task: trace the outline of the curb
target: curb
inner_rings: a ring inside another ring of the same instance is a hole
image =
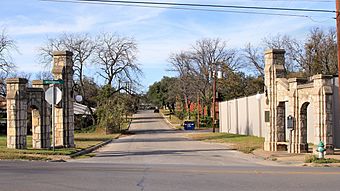
[[[80,151],[72,154],[71,153],[70,158],[74,158],[78,156],[84,155],[92,152],[95,150],[97,150],[97,149],[106,145],[112,142],[114,140],[112,139],[105,141],[93,146]]]
[[[171,123],[165,116],[161,111],[160,113],[165,120],[166,124],[167,122],[169,126],[170,125],[173,129],[178,130],[183,130],[181,129],[177,129],[174,124]]]

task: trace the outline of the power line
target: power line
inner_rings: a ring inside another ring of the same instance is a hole
[[[310,12],[329,13],[335,13],[337,12],[333,10],[319,9],[315,9],[293,8],[271,7],[249,6],[228,5],[210,4],[205,4],[183,3],[162,2],[142,1],[132,1],[110,0],[70,0],[72,1],[64,0],[41,0],[44,1],[48,1],[69,2],[94,2],[112,4],[130,4],[143,5],[174,6],[195,7],[202,7],[217,8],[221,8],[242,9],[247,9],[262,10],[283,11],[287,11],[306,12]]]
[[[292,3],[301,2],[305,2],[320,3],[327,3],[331,2],[334,3],[334,1],[332,0],[289,0],[291,1],[287,0],[250,0],[253,1],[265,1],[269,2],[267,1],[272,2],[287,2]]]
[[[266,13],[262,12],[246,11],[235,11],[227,10],[207,9],[192,8],[180,7],[170,7],[158,6],[138,5],[131,5],[117,4],[111,3],[107,5],[114,5],[132,7],[136,7],[151,8],[170,9],[182,10],[197,11],[217,12],[226,13],[231,13],[250,14],[263,15],[282,16],[286,16],[297,17],[308,18],[315,22],[310,16],[297,14],[293,14],[277,13]],[[56,0],[43,0],[45,1],[60,2],[64,2],[80,4],[86,3],[87,4],[91,4],[100,5],[104,3],[94,2],[78,2],[74,1]],[[335,19],[333,18],[328,18],[331,19]]]

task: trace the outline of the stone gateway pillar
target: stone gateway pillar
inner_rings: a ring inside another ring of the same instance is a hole
[[[29,102],[33,110],[32,111],[32,147],[35,148],[50,148],[51,144],[51,125],[50,127],[51,121],[51,117],[50,119],[51,112],[51,108],[50,106],[45,99],[45,94],[44,92],[48,89],[48,85],[44,85],[43,80],[33,80],[32,83],[32,88],[28,89],[31,93],[30,94],[30,98]],[[34,109],[34,107],[38,107],[40,109]]]
[[[62,98],[61,102],[54,108],[55,112],[55,117],[56,139],[56,146],[69,147],[74,147],[74,109],[73,86],[73,63],[72,59],[73,53],[68,51],[57,51],[53,53],[53,66],[52,73],[55,80],[62,79],[65,83],[57,87],[61,88],[62,94]]]
[[[266,105],[265,103],[266,121],[267,134],[265,137],[264,149],[268,151],[277,151],[281,149],[277,143],[280,142],[283,138],[281,133],[284,129],[284,114],[282,114],[282,104],[280,105],[278,104],[277,97],[278,89],[277,91],[276,80],[278,78],[283,78],[285,75],[284,64],[285,60],[284,55],[286,50],[278,49],[273,49],[265,52],[265,77]],[[279,118],[283,115],[283,119]]]
[[[10,78],[6,80],[7,88],[7,144],[7,148],[20,149],[26,149],[27,145],[26,141],[27,133],[27,92],[26,94],[28,80],[21,78]]]

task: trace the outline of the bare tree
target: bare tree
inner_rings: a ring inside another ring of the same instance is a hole
[[[8,76],[11,71],[15,68],[11,54],[12,51],[17,51],[17,48],[14,40],[10,38],[6,32],[6,29],[2,28],[0,32],[0,95],[6,96],[6,87],[5,80]]]
[[[42,80],[52,80],[53,78],[53,76],[51,72],[47,71],[40,71],[42,72],[35,73],[35,78],[33,79]]]
[[[312,28],[310,33],[305,43],[305,59],[302,65],[303,69],[310,75],[317,74],[337,74],[338,65],[337,64],[337,52],[336,33],[334,28],[331,28],[327,33],[319,28]]]
[[[14,40],[10,38],[7,34],[5,29],[2,29],[0,32],[0,71],[7,73],[11,71],[11,70],[15,68],[11,55],[11,51],[16,50],[17,52],[17,48]]]
[[[214,75],[214,71],[219,67],[222,68],[226,68],[232,71],[236,71],[241,67],[241,63],[237,54],[237,50],[229,49],[227,47],[227,42],[220,39],[208,39],[204,39],[198,40],[191,50],[177,54],[174,54],[170,57],[171,69],[172,70],[177,72],[182,82],[182,91],[185,92],[184,99],[187,104],[190,99],[190,94],[194,101],[198,92],[200,96],[204,99],[202,104],[207,105],[209,108],[211,104],[212,90],[211,92],[212,84],[212,75]]]
[[[107,85],[112,87],[114,84],[114,82],[123,82],[138,83],[138,77],[142,74],[141,70],[136,62],[137,45],[134,39],[126,37],[122,37],[116,34],[110,33],[103,33],[96,39],[97,44],[95,52],[96,56],[95,57],[94,62],[100,66],[100,71],[99,75],[105,79]]]
[[[282,49],[286,49],[286,61],[284,66],[286,70],[287,74],[296,74],[304,76],[308,76],[316,74],[337,74],[337,53],[336,34],[334,28],[330,28],[327,33],[319,28],[312,28],[310,31],[308,36],[304,42],[300,42],[293,38],[287,35],[281,35],[279,34],[273,37],[264,38],[262,43],[264,48],[259,48],[255,47],[248,43],[243,51],[244,62],[256,69],[259,74],[263,77],[264,62],[263,57],[263,53],[267,48]]]
[[[245,47],[243,51],[243,56],[245,60],[245,62],[251,63],[251,69],[252,69],[258,74],[262,77],[264,77],[264,57],[262,56],[263,52],[262,52],[263,50],[259,48],[253,46],[252,44],[248,43]]]
[[[171,54],[169,59],[170,67],[169,71],[171,71],[175,72],[179,75],[178,77],[176,89],[179,91],[175,93],[180,94],[183,99],[185,105],[189,116],[190,117],[189,109],[190,105],[190,101],[194,100],[197,93],[197,86],[195,78],[196,80],[197,78],[196,73],[193,69],[193,63],[191,57],[190,52],[181,52],[177,54]],[[175,96],[176,98],[176,95],[172,95]]]
[[[302,43],[291,37],[287,35],[283,35],[279,34],[278,35],[263,39],[263,46],[267,49],[284,49],[286,52],[286,61],[284,65],[284,69],[285,68],[287,73],[299,71],[301,68],[302,63],[304,62],[303,55],[303,46],[301,46]]]
[[[95,123],[94,113],[93,113],[92,109],[87,102],[89,102],[87,95],[86,89],[84,83],[85,74],[84,76],[85,65],[89,63],[91,57],[94,52],[95,48],[95,44],[92,39],[88,34],[69,34],[65,33],[55,38],[49,38],[46,43],[45,46],[40,48],[40,56],[41,62],[47,66],[51,67],[51,63],[53,56],[53,51],[57,51],[68,50],[73,53],[73,60],[74,64],[73,68],[74,70],[76,89],[83,97],[83,103],[88,106],[89,111],[90,111],[93,122]]]
[[[193,48],[193,51],[191,57],[194,63],[194,67],[197,77],[197,87],[200,91],[201,97],[202,95],[203,104],[207,105],[209,109],[211,105],[212,91],[211,91],[213,79],[212,78],[215,72],[219,68],[225,68],[232,71],[236,71],[241,67],[241,63],[237,54],[236,50],[227,48],[227,42],[217,38],[218,39],[204,39],[197,41]],[[207,110],[210,111],[210,109]]]
[[[40,48],[40,53],[39,55],[41,62],[48,66],[51,66],[51,62],[53,57],[53,51],[57,51],[68,50],[74,54],[73,57],[75,75],[82,85],[84,73],[84,68],[86,63],[87,64],[95,48],[95,44],[91,38],[88,34],[69,34],[65,33],[55,38],[49,38],[44,46]]]
[[[260,75],[262,78],[264,75],[264,57],[263,55],[266,49],[284,49],[286,52],[286,61],[284,67],[287,73],[295,72],[300,70],[303,62],[304,62],[303,52],[303,48],[301,48],[300,42],[293,38],[287,35],[278,34],[278,35],[269,37],[262,39],[262,43],[261,48],[253,46],[252,44],[248,43],[243,50],[243,58],[245,63],[256,71],[255,73]]]
[[[6,75],[8,74],[4,72],[0,72],[0,95],[2,96],[6,96],[6,79],[8,75]]]
[[[63,36],[61,34],[61,36],[54,38],[48,38],[47,40],[42,47],[39,48],[38,58],[39,58],[40,63],[42,63],[44,68],[48,69],[46,70],[51,70],[52,66],[53,56],[53,52],[55,51],[59,51],[66,50],[66,48],[64,44]]]

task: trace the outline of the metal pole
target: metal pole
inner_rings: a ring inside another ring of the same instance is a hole
[[[215,66],[213,76],[213,107],[212,105],[213,109],[213,114],[212,118],[213,117],[212,121],[213,131],[215,134],[215,121],[216,115],[215,117],[216,109],[216,64]]]
[[[53,83],[52,86],[52,123],[51,127],[53,132],[53,151],[55,151],[55,142],[56,144],[55,137],[55,133],[56,135],[55,128],[55,107],[54,109],[55,105],[55,87]]]
[[[292,133],[293,129],[290,129],[289,132],[289,142],[288,153],[292,153]]]

